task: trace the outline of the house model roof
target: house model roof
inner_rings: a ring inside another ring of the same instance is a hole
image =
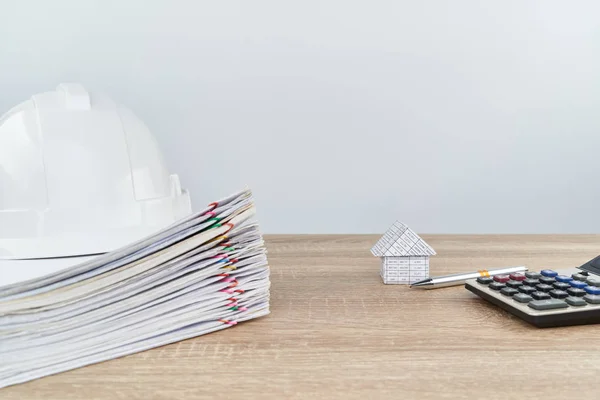
[[[381,257],[426,256],[436,255],[436,252],[427,243],[403,223],[396,221],[392,226],[380,239],[373,247],[371,251],[374,256]]]

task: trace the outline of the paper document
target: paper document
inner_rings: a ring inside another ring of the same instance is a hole
[[[106,254],[74,259],[71,266],[49,259],[44,267],[42,260],[23,260],[23,268],[38,263],[29,271],[9,274],[0,263],[0,387],[16,384],[234,326],[238,323],[269,314],[270,274],[266,248],[255,217],[255,209],[251,192],[246,190],[213,203],[204,210],[189,216],[151,236]]]

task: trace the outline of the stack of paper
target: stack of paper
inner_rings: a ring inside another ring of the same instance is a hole
[[[0,387],[6,386],[129,354],[230,327],[240,322],[269,314],[269,268],[262,236],[253,218],[255,211],[250,191],[245,191],[211,204],[208,208],[181,221],[152,236],[126,247],[94,258],[89,261],[31,280],[6,284],[0,276]]]

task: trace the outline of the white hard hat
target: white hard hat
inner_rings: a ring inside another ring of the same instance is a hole
[[[17,106],[0,118],[0,260],[41,259],[99,254],[119,248],[159,230],[191,212],[191,204],[188,192],[182,189],[177,175],[169,174],[160,150],[153,136],[143,122],[128,109],[99,94],[89,94],[81,84],[60,84],[56,91],[38,94]]]

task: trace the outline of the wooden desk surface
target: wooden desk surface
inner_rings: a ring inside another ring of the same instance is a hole
[[[517,398],[564,399],[586,394],[597,397],[600,378],[600,326],[567,327],[542,330],[535,328],[483,301],[461,287],[424,291],[401,286],[383,285],[378,275],[378,260],[370,255],[369,248],[377,240],[377,236],[267,236],[272,275],[272,313],[264,318],[244,323],[224,331],[1,390],[0,399],[145,399],[306,399],[315,398],[338,399],[429,399],[448,398],[471,399],[502,399]],[[439,253],[431,259],[431,274],[436,275],[482,268],[524,264],[532,268],[577,266],[600,253],[600,236],[488,236],[422,235]]]

